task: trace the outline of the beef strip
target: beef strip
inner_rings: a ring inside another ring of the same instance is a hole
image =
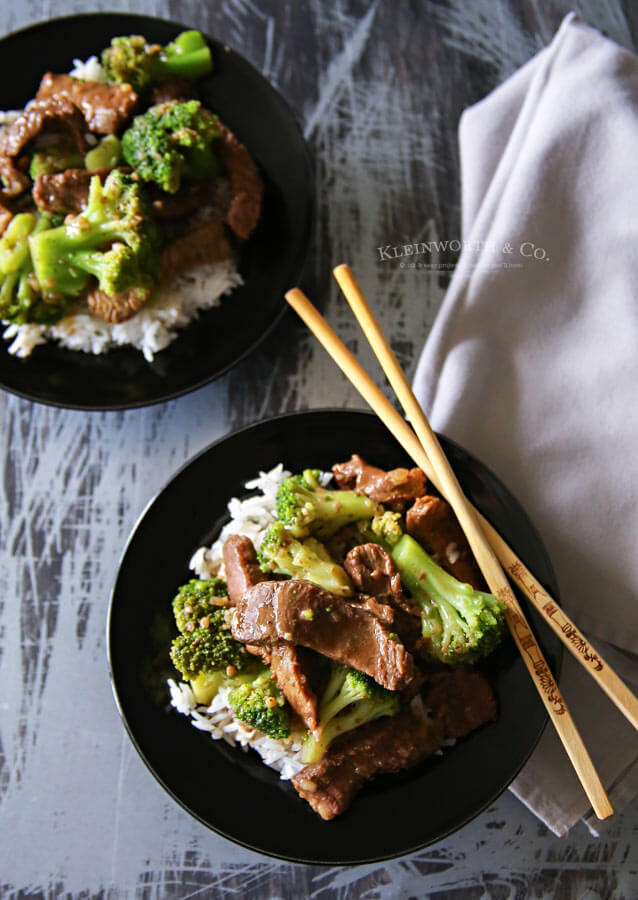
[[[314,666],[311,652],[302,647],[296,647],[285,644],[279,644],[270,648],[270,664],[272,673],[279,688],[294,711],[300,716],[305,726],[311,730],[316,729],[318,724],[318,698],[312,686],[312,674]]]
[[[154,85],[151,90],[150,101],[150,105],[158,105],[173,102],[182,102],[199,98],[198,91],[192,82],[178,77],[164,80]]]
[[[97,287],[90,290],[87,295],[87,299],[89,310],[98,317],[109,323],[116,324],[128,320],[140,310],[148,298],[147,294],[132,289],[113,295],[109,295]]]
[[[354,600],[350,599],[347,601],[355,606],[364,610],[374,616],[385,625],[392,626],[395,620],[395,611],[391,606],[384,602],[379,602],[376,598],[363,594],[357,594]]]
[[[171,241],[164,246],[158,278],[159,281],[169,281],[178,273],[203,264],[217,262],[227,259],[232,255],[232,248],[224,232],[224,227],[221,218],[216,218],[198,225],[194,229]]]
[[[83,81],[66,74],[46,73],[42,79],[36,97],[36,101],[51,98],[65,98],[75,104],[82,112],[90,131],[100,134],[116,134],[129,119],[137,102],[138,96],[129,84],[109,85],[91,81]]]
[[[419,541],[427,551],[443,569],[460,581],[467,583],[480,590],[486,590],[485,583],[467,540],[450,505],[443,499],[428,495],[417,499],[406,515],[406,528],[409,534]]]
[[[403,690],[414,678],[414,660],[405,648],[379,620],[364,610],[308,582],[292,580],[278,582],[265,582],[249,589],[238,605],[232,627],[233,634],[236,639],[249,644],[270,644],[285,643],[306,646],[330,658],[363,671],[389,690]]]
[[[426,493],[426,477],[419,468],[410,469],[399,468],[388,471],[369,465],[357,454],[353,454],[350,460],[333,466],[332,470],[339,488],[354,490],[369,497],[376,502],[401,510],[405,504]]]
[[[15,160],[37,136],[44,133],[59,132],[69,137],[78,150],[83,153],[87,147],[85,134],[87,125],[81,112],[68,98],[61,97],[57,98],[52,97],[47,99],[36,99],[27,104],[22,114],[4,131],[0,140],[0,175],[3,181],[5,195],[16,196],[30,187],[31,181],[26,171],[21,168],[22,162]],[[29,160],[25,160],[27,168]]]
[[[234,233],[242,240],[246,240],[256,227],[261,211],[263,188],[263,183],[256,166],[247,149],[226,126],[220,123],[221,136],[214,142],[214,147],[223,164],[231,183],[232,197],[226,216],[226,221]]]
[[[489,682],[481,672],[470,668],[454,668],[429,674],[423,696],[424,703],[435,718],[441,722],[446,738],[462,738],[482,725],[497,718],[497,705],[495,695]]]
[[[91,178],[98,174],[103,184],[111,170],[107,168],[101,168],[96,170],[88,171],[84,169],[69,169],[58,174],[38,174],[33,190],[33,200],[41,210],[51,213],[70,213],[76,215],[82,211],[87,203]]]
[[[239,604],[246,592],[255,585],[266,580],[268,576],[260,570],[255,549],[250,538],[242,535],[231,535],[224,543],[222,551],[229,599],[233,605]]]
[[[297,791],[324,820],[330,820],[343,813],[366,782],[378,774],[393,773],[415,766],[434,752],[441,745],[442,735],[440,723],[419,719],[407,710],[391,718],[385,718],[368,723],[337,739],[319,761],[306,767],[293,777],[292,782]]]
[[[373,542],[354,547],[347,555],[344,561],[344,567],[359,590],[374,597],[379,604],[388,604],[394,611],[394,629],[409,650],[414,651],[421,634],[421,629],[419,609],[406,598],[402,589],[400,576],[390,555],[385,549]]]
[[[218,188],[218,182],[207,180],[183,184],[175,194],[170,194],[151,182],[147,183],[145,187],[151,201],[151,207],[156,218],[162,221],[176,219],[190,215],[203,207],[208,205],[215,200]]]
[[[312,663],[302,649],[287,645],[267,646],[253,646],[248,644],[247,649],[270,666],[279,687],[292,707],[302,719],[307,728],[316,729],[318,700],[310,684],[309,670]],[[266,580],[267,576],[260,569],[254,547],[250,539],[240,535],[233,535],[226,540],[223,547],[223,557],[229,598],[234,605],[239,604],[243,597],[251,587]]]

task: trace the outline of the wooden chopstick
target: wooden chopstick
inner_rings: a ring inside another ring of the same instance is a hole
[[[605,661],[556,602],[547,592],[488,521],[473,507],[473,511],[487,540],[498,560],[565,645],[633,726],[638,730],[638,699]],[[334,268],[333,273],[363,330],[423,447],[424,441],[421,433],[425,416],[397,360],[366,301],[348,265],[341,265]],[[448,496],[428,454],[429,466],[423,469],[428,478],[443,495]],[[411,443],[415,443],[413,433],[401,417],[396,415],[402,424],[401,431],[410,432]],[[410,456],[412,451],[403,443]]]
[[[491,588],[493,583],[506,605],[506,619],[521,655],[597,816],[605,819],[614,811],[550,670],[495,557],[483,538],[475,542],[486,569],[490,576],[486,579]],[[426,452],[412,431],[376,386],[315,308],[298,288],[286,292],[286,300],[291,305],[364,398],[416,462],[426,473],[433,468]],[[403,445],[403,427],[397,428],[397,420],[414,438]],[[471,508],[469,517],[464,509],[462,517],[466,520],[473,518]],[[474,532],[480,534],[480,527],[474,524]],[[487,553],[483,549],[483,545],[487,546]]]

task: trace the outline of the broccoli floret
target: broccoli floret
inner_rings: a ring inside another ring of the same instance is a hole
[[[181,587],[172,602],[176,622],[181,634],[172,642],[171,657],[175,666],[189,681],[201,674],[210,674],[218,670],[226,671],[231,666],[235,671],[226,674],[232,675],[245,669],[252,661],[244,646],[232,637],[227,617],[227,608],[215,601],[228,596],[225,582],[220,579],[205,581],[194,579]]]
[[[87,152],[84,162],[86,169],[91,170],[95,170],[103,168],[112,169],[116,167],[121,161],[122,152],[120,139],[116,135],[110,134],[104,137],[97,145]]]
[[[181,587],[173,600],[173,610],[178,629],[183,633],[193,630],[201,619],[209,615],[213,610],[217,610],[224,605],[217,601],[228,597],[227,584],[221,579],[214,578],[209,580],[201,580],[193,579]]]
[[[282,693],[272,679],[270,669],[266,668],[252,683],[245,683],[234,689],[228,694],[228,703],[239,720],[274,739],[284,739],[290,735],[289,713]]]
[[[45,150],[41,150],[34,153],[31,159],[29,170],[29,175],[34,182],[39,174],[53,174],[65,171],[68,169],[84,168],[84,157],[74,148],[68,148],[51,146]]]
[[[36,275],[45,296],[77,296],[88,284],[91,275],[97,277],[100,289],[110,296],[129,290],[135,291],[146,300],[159,267],[161,246],[160,233],[151,214],[141,186],[134,178],[114,169],[108,176],[103,186],[97,174],[91,180],[87,204],[79,215],[66,217],[62,226],[29,237],[29,244]]]
[[[371,518],[383,511],[381,506],[365,496],[357,494],[353,491],[323,488],[319,483],[317,470],[306,470],[301,474],[287,478],[279,487],[276,500],[276,509],[277,517],[294,536],[301,537],[314,533],[321,537],[328,537],[348,523]]]
[[[163,47],[157,44],[148,44],[144,37],[137,35],[116,37],[111,41],[111,46],[102,52],[102,65],[109,83],[129,83],[137,92],[142,91],[155,82],[170,77],[177,77],[189,80],[196,80],[212,72],[212,58],[209,48],[200,32],[192,30],[181,33],[174,41]]]
[[[122,151],[125,160],[145,182],[154,182],[166,192],[175,193],[179,188],[183,179],[194,181],[212,177],[220,172],[220,167],[212,148],[212,142],[220,133],[217,116],[201,106],[197,99],[183,102],[174,102],[155,105],[143,114],[135,118],[122,137]]]
[[[55,221],[53,217],[46,214],[19,213],[12,219],[0,241],[0,319],[17,324],[33,323],[52,324],[64,316],[67,304],[63,298],[48,298],[42,296],[42,290],[34,271],[29,244],[29,236],[37,235],[52,227]]]
[[[400,701],[398,693],[386,690],[364,673],[337,663],[332,663],[331,676],[319,706],[319,725],[316,732],[308,734],[302,750],[302,760],[306,765],[315,762],[322,757],[335,738],[368,722],[384,716],[393,716],[399,711]]]
[[[285,575],[293,578],[311,581],[328,591],[342,597],[352,596],[353,589],[346,571],[331,558],[326,548],[318,541],[311,537],[301,540],[294,537],[280,522],[276,522],[267,531],[263,538],[258,554],[259,563],[264,572]]]
[[[374,517],[370,522],[365,522],[359,523],[359,532],[363,542],[369,542],[378,544],[388,551],[399,541],[403,534],[401,523],[401,514],[397,512],[386,511]]]
[[[504,604],[492,594],[475,590],[471,585],[460,582],[437,565],[421,546],[410,536],[404,535],[392,549],[391,555],[400,574],[403,585],[407,588],[413,600],[421,606],[422,638],[424,650],[441,662],[452,664],[470,663],[492,652],[501,640],[504,623]]]

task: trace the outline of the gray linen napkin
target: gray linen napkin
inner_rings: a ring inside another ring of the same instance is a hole
[[[419,361],[414,388],[434,426],[466,446],[493,467],[523,503],[546,543],[558,575],[562,605],[626,679],[638,681],[638,503],[638,104],[638,59],[569,15],[551,44],[484,100],[463,113],[459,129],[462,176],[462,251],[448,293]],[[638,793],[638,736],[567,652],[562,679],[565,696],[604,781],[620,807]],[[558,835],[588,813],[589,804],[551,727],[511,789]]]

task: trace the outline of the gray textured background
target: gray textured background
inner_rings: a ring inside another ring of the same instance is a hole
[[[539,898],[636,898],[638,894],[638,804],[634,805],[597,841],[579,824],[565,840],[556,839],[508,793],[459,834],[421,853],[392,863],[350,869],[298,867],[271,861],[226,842],[190,819],[158,787],[133,750],[118,719],[107,678],[104,632],[108,599],[122,545],[145,504],[184,460],[227,431],[273,413],[323,405],[361,406],[358,397],[290,316],[254,355],[216,383],[182,399],[145,410],[104,415],[54,410],[0,393],[4,493],[1,498],[0,637],[0,892],[7,896],[280,897],[394,898],[435,897],[439,900]],[[326,298],[328,318],[367,367],[373,364],[328,279],[331,266],[346,259],[353,266],[410,373],[445,290],[445,275],[375,261],[380,244],[459,236],[456,130],[459,114],[548,42],[570,6],[569,2],[320,2],[205,2],[138,0],[134,11],[167,16],[202,29],[236,47],[284,93],[302,124],[317,156],[318,227],[305,281],[313,296]],[[1,0],[0,33],[52,16],[95,9],[128,10],[133,4]],[[615,0],[574,4],[586,20],[629,48],[638,35],[637,4]]]

